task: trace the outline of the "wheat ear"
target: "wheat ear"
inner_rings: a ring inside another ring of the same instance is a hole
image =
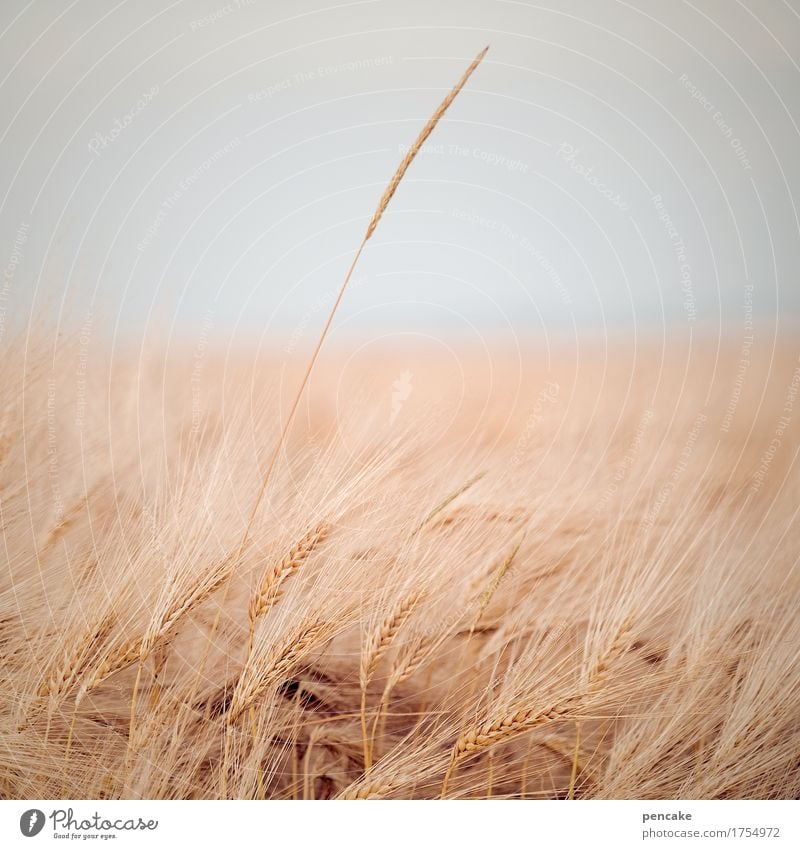
[[[411,535],[413,537],[453,501],[469,489],[486,475],[487,471],[482,471],[472,477],[456,490],[450,494],[425,516],[425,518],[416,526]]]
[[[439,121],[485,56],[489,48],[487,45],[476,57],[450,92],[442,102],[424,127],[400,164],[381,198],[377,209],[367,229],[365,241],[370,238],[401,181],[407,169]]]
[[[76,698],[78,704],[85,694],[96,687],[107,678],[137,662],[144,663],[161,641],[171,635],[181,619],[203,602],[226,582],[232,572],[236,561],[231,558],[227,558],[197,581],[190,591],[173,602],[147,631],[141,637],[130,639],[107,657],[95,670],[91,678],[83,684]]]
[[[461,760],[471,755],[541,726],[571,718],[585,705],[586,699],[602,689],[608,671],[615,660],[627,649],[631,625],[627,621],[621,628],[607,650],[591,671],[587,684],[582,690],[546,708],[525,708],[509,712],[484,722],[458,738],[453,748],[443,783],[441,796],[445,799],[450,779]]]
[[[372,783],[364,784],[342,791],[337,798],[341,800],[359,800],[380,799],[393,790],[396,786],[394,782],[389,781],[382,783]]]
[[[88,666],[94,647],[105,639],[110,632],[114,622],[114,613],[108,613],[101,620],[96,629],[86,633],[78,645],[77,650],[66,650],[61,657],[61,662],[53,666],[48,675],[41,683],[33,700],[27,707],[24,716],[18,726],[19,731],[25,730],[33,719],[44,710],[44,701],[49,700],[51,704],[62,697],[74,687]]]
[[[431,639],[423,636],[416,639],[397,657],[392,665],[373,723],[370,736],[370,752],[373,756],[376,734],[377,730],[388,706],[390,695],[393,689],[406,681],[413,675],[426,659],[431,649]]]
[[[297,572],[308,559],[314,550],[323,542],[330,532],[330,525],[321,522],[307,532],[290,550],[281,560],[265,573],[250,601],[249,612],[249,631],[248,658],[252,651],[253,641],[257,620],[263,617],[280,598],[283,592],[283,583]]]
[[[630,644],[630,638],[632,621],[629,617],[618,630],[613,640],[606,651],[601,655],[591,670],[589,676],[589,687],[594,691],[600,689],[604,683],[611,666],[628,648]]]
[[[284,677],[316,646],[328,637],[333,629],[333,623],[315,619],[306,619],[284,639],[270,650],[257,670],[251,662],[246,666],[236,687],[227,717],[227,724],[233,724],[243,712],[249,709],[269,688],[271,683]]]
[[[361,699],[361,722],[364,758],[364,769],[365,773],[371,766],[371,753],[366,721],[366,707],[367,687],[381,659],[385,654],[397,633],[409,617],[422,596],[421,591],[414,591],[402,599],[395,608],[369,637],[364,651],[361,658],[360,673]]]
[[[248,614],[249,622],[249,630],[246,666],[249,662],[252,654],[257,620],[262,617],[277,603],[283,592],[283,583],[301,567],[315,549],[328,535],[330,526],[323,522],[318,524],[304,535],[281,560],[265,573],[256,591],[251,598]],[[255,707],[250,707],[250,714],[252,733],[255,740],[257,734]]]
[[[243,552],[247,544],[252,526],[276,464],[279,455],[298,408],[299,403],[337,310],[357,264],[367,242],[372,235],[405,173],[423,144],[485,56],[489,48],[487,45],[476,57],[430,118],[401,162],[385,190],[341,286],[310,359],[270,459],[248,519],[239,548],[239,556]]]
[[[499,586],[512,566],[523,540],[521,539],[516,544],[493,574],[488,586],[480,598],[478,611],[469,632],[469,636],[471,637],[484,614],[486,609]]]
[[[62,657],[62,662],[52,668],[48,677],[43,681],[38,690],[39,698],[58,697],[63,696],[76,682],[85,669],[93,650],[97,643],[105,639],[110,632],[115,620],[114,613],[106,613],[93,631],[86,633],[81,641],[77,650],[66,651]]]

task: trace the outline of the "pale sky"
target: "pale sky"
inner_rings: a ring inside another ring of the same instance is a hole
[[[513,0],[359,0],[355,2],[235,0],[30,2],[5,0],[0,8],[0,193],[1,329],[47,308],[78,327],[90,312],[111,332],[137,336],[155,322],[194,339],[201,333],[290,344],[318,327],[402,152],[476,53],[490,43],[489,54],[412,165],[371,242],[337,319],[334,336],[403,332],[539,334],[566,328],[584,331],[669,327],[671,332],[742,325],[744,310],[768,323],[798,314],[800,146],[800,2],[562,0],[541,5]]]

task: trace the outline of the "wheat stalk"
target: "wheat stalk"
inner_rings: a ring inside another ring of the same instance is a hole
[[[128,640],[106,657],[96,669],[89,680],[84,682],[76,696],[76,704],[80,703],[85,694],[96,687],[113,674],[126,668],[142,658],[142,652],[143,638],[133,638]]]
[[[83,684],[76,698],[77,704],[86,693],[100,685],[105,679],[137,662],[143,664],[161,641],[171,635],[181,619],[203,602],[226,582],[232,573],[236,561],[232,558],[227,558],[198,579],[189,591],[172,602],[147,630],[142,636],[130,639],[110,654],[105,659],[95,670],[91,678]]]
[[[478,473],[464,483],[456,490],[450,494],[428,513],[425,517],[414,529],[411,534],[412,538],[414,536],[453,501],[469,489],[486,475],[486,470]]]
[[[393,666],[387,686],[387,692],[408,680],[418,669],[429,653],[431,642],[430,638],[420,637],[406,649]]]
[[[479,608],[468,635],[471,637],[484,614],[492,598],[511,567],[518,552],[523,540],[521,539],[509,553],[492,576],[488,586],[482,595],[479,604]]]
[[[366,707],[367,687],[381,659],[385,654],[401,627],[407,620],[424,593],[415,590],[401,600],[395,608],[370,635],[361,658],[360,673],[361,699],[361,722],[364,758],[364,770],[367,771],[371,766],[371,753],[366,723]]]
[[[630,643],[632,620],[628,617],[618,630],[608,648],[600,657],[591,670],[589,676],[589,687],[594,690],[599,689],[604,684],[611,666],[627,649]]]
[[[28,705],[24,718],[17,728],[23,731],[35,716],[43,709],[42,701],[57,699],[67,693],[77,682],[85,670],[92,656],[94,647],[108,635],[115,620],[114,613],[106,613],[94,630],[86,633],[74,650],[65,649],[60,663],[54,665],[47,676],[42,681],[32,702]]]
[[[366,648],[361,660],[360,679],[362,688],[367,686],[379,662],[386,652],[397,633],[408,618],[424,594],[420,591],[415,590],[403,598],[389,615],[385,617],[380,626],[372,632],[367,642]]]
[[[257,620],[266,614],[282,596],[284,582],[297,572],[315,550],[326,538],[330,532],[330,525],[321,522],[305,533],[282,559],[264,574],[261,581],[251,599],[248,613],[250,626],[248,656],[252,653],[254,634]]]
[[[232,559],[227,559],[218,566],[202,576],[188,593],[173,602],[154,627],[149,628],[142,641],[141,652],[141,659],[145,660],[160,641],[174,630],[180,620],[203,602],[226,582],[233,570],[233,563]]]
[[[272,647],[257,667],[251,662],[246,666],[235,689],[227,717],[228,725],[234,723],[242,713],[250,708],[269,688],[272,683],[287,676],[290,671],[316,646],[329,636],[334,626],[332,622],[316,619],[306,619],[285,637],[283,641]]]
[[[283,592],[283,583],[301,567],[315,549],[327,536],[331,527],[323,521],[308,531],[281,560],[265,573],[256,591],[251,598],[248,614],[249,622],[248,644],[246,666],[252,654],[257,620],[262,617],[277,603]],[[256,737],[256,727],[255,710],[251,706],[250,711],[253,736]]]
[[[587,698],[595,694],[602,688],[608,671],[615,660],[627,649],[631,623],[627,620],[619,630],[609,647],[591,671],[587,684],[582,690],[544,708],[524,708],[508,712],[475,726],[467,733],[458,738],[452,750],[450,760],[443,783],[441,797],[445,798],[450,780],[460,761],[469,756],[541,726],[571,718],[585,705]]]
[[[430,118],[401,162],[385,190],[336,297],[306,369],[270,459],[248,519],[239,547],[240,556],[247,544],[252,526],[275,467],[277,460],[297,411],[299,403],[328,332],[356,266],[367,242],[372,235],[405,173],[423,144],[485,56],[489,48],[487,45],[476,57]]]
[[[374,755],[374,748],[376,733],[382,718],[388,705],[390,695],[394,688],[408,680],[417,670],[425,660],[431,651],[431,639],[423,636],[411,642],[398,656],[393,663],[374,719],[370,736],[370,755]]]

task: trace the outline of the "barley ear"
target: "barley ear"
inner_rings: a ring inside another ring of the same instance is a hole
[[[309,530],[287,553],[279,562],[265,572],[250,600],[248,615],[249,623],[249,634],[248,657],[252,652],[255,627],[258,620],[263,617],[282,596],[284,582],[298,571],[316,549],[326,538],[330,532],[331,526],[324,522],[320,522]]]
[[[544,709],[523,708],[515,712],[511,709],[504,714],[500,714],[486,720],[458,738],[453,748],[442,786],[441,798],[445,798],[451,778],[461,760],[479,751],[486,749],[538,727],[567,719],[574,719],[576,714],[585,706],[587,698],[596,695],[603,687],[613,663],[627,651],[630,642],[631,620],[627,619],[618,630],[608,648],[600,657],[590,672],[587,684],[582,689]]]
[[[495,593],[511,567],[522,544],[523,539],[520,539],[492,575],[490,582],[479,600],[479,608],[468,635],[471,637],[484,614]]]
[[[417,138],[401,162],[385,190],[381,198],[376,211],[368,226],[364,240],[368,240],[375,230],[385,210],[404,176],[407,169],[435,127],[487,53],[489,45],[478,54],[456,84],[444,99],[419,134]]]
[[[301,398],[345,292],[367,242],[377,226],[382,215],[404,174],[420,147],[482,59],[488,50],[488,45],[476,58],[425,126],[409,152],[401,163],[387,187],[342,283],[302,378],[286,419],[280,431],[279,437],[271,455],[246,524],[238,549],[238,556],[242,555],[248,543],[251,530],[288,433],[298,409]]]
[[[371,766],[371,752],[366,720],[367,687],[380,661],[385,654],[398,632],[424,595],[423,591],[412,591],[408,596],[404,597],[369,637],[361,658],[360,674],[361,698],[360,712],[364,761],[364,771],[367,772]]]

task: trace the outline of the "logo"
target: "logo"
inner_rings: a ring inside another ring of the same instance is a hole
[[[393,425],[405,402],[410,396],[413,388],[412,383],[412,373],[408,370],[406,370],[392,383],[391,410],[389,424]]]
[[[40,809],[31,809],[24,812],[20,818],[20,829],[23,835],[30,837],[38,835],[44,827],[45,821],[45,815]]]

